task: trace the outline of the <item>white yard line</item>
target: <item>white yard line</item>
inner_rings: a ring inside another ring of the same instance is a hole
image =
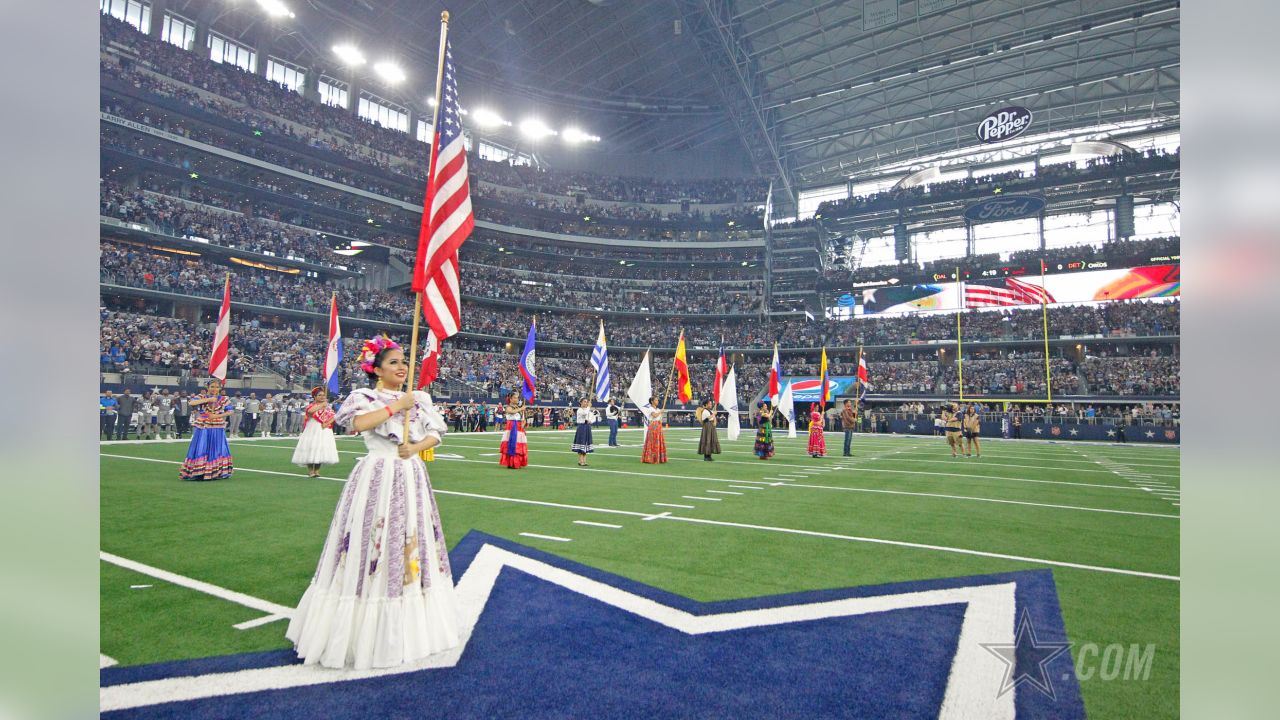
[[[291,617],[293,609],[239,592],[154,567],[105,552],[100,551],[99,555],[101,560],[120,567],[209,595],[271,615],[278,615],[282,617]]]
[[[664,507],[672,507],[686,509],[695,509],[696,506],[681,504],[667,503],[657,502],[651,503],[655,506]]]
[[[901,541],[889,540],[797,529],[675,516],[665,518],[674,521],[758,530],[867,543],[879,544],[960,554],[1040,564],[1131,576],[1142,577],[1180,582],[1180,577],[1171,575],[1037,558],[943,546]]]
[[[1069,505],[966,496],[878,489],[812,485],[800,483],[789,483],[783,487],[816,489],[896,495],[1005,504],[1055,509],[1162,518],[1179,519],[1179,515]]]
[[[1000,476],[983,475],[968,473],[948,473],[927,471],[861,467],[856,467],[855,472],[868,472],[932,476],[952,478],[967,478],[991,480],[1097,488],[1104,488],[1116,490],[1134,490],[1127,484],[1107,484],[1083,483]],[[694,478],[684,476],[646,472],[594,469],[595,471],[683,479],[694,479],[719,482],[755,482],[750,480],[726,480],[715,478]],[[761,462],[722,460],[721,463],[761,467]],[[772,467],[780,467],[784,468],[799,467],[807,468],[812,466],[805,466],[769,461]],[[536,467],[554,469],[562,469],[562,467],[553,465],[530,464],[529,467]],[[695,458],[669,458],[676,461],[702,462]],[[785,478],[789,475],[796,475],[797,479],[807,477],[800,473],[784,473],[778,475]],[[537,452],[562,452],[530,449],[530,453]]]
[[[532,538],[560,542],[571,542],[573,539],[527,532],[520,532],[519,535]]]
[[[615,529],[620,529],[624,526],[620,525],[607,523],[603,523],[590,521],[574,520],[572,523],[582,525]]]
[[[249,629],[287,618],[284,615],[272,614],[237,624],[232,626],[238,630],[245,630]]]

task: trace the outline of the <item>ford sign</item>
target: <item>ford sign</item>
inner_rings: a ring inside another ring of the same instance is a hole
[[[1018,106],[1011,106],[997,111],[989,115],[980,122],[976,130],[977,139],[983,143],[998,143],[1019,136],[1029,128],[1032,118],[1032,112],[1026,108]]]
[[[1045,207],[1045,199],[1039,196],[1020,194],[1010,194],[992,198],[975,203],[967,207],[963,214],[965,219],[973,223],[982,223],[1018,219],[1036,214]]]

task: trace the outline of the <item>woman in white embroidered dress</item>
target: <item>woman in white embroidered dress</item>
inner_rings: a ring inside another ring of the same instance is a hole
[[[316,573],[300,602],[286,633],[304,663],[334,668],[384,668],[412,662],[459,645],[461,629],[446,545],[426,468],[418,453],[439,444],[448,427],[426,392],[402,393],[408,370],[406,358],[396,343],[382,337],[364,343],[360,364],[377,387],[352,391],[334,419],[362,435],[369,453],[358,461],[338,502]],[[409,411],[409,442],[402,446],[405,412]]]

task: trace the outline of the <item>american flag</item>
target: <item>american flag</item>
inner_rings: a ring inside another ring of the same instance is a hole
[[[430,166],[412,286],[414,292],[423,292],[424,318],[439,342],[456,334],[460,327],[460,291],[458,250],[475,226],[469,193],[468,171],[457,96],[456,74],[450,47],[446,40],[440,97],[433,137]]]
[[[969,282],[964,284],[965,308],[997,307],[1047,303],[1054,303],[1053,296],[1040,286],[1010,277],[992,281],[990,285],[979,282]]]

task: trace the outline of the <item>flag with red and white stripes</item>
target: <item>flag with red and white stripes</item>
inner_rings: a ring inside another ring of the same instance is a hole
[[[216,325],[209,370],[211,376],[225,383],[228,366],[230,316],[229,274],[224,285],[224,293]]]
[[[966,308],[998,307],[1048,303],[1054,303],[1054,298],[1043,287],[1010,277],[999,280],[987,281],[993,284],[981,282],[968,282],[964,284],[964,299]]]
[[[468,169],[457,94],[456,74],[449,44],[446,39],[439,103],[436,114],[424,208],[412,283],[413,292],[423,292],[423,312],[428,325],[434,332],[438,342],[459,332],[461,302],[458,251],[475,226],[469,192]]]

